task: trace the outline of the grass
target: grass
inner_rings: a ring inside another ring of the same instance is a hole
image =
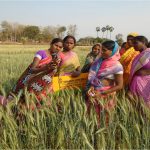
[[[28,105],[35,105],[35,99],[33,95],[26,94],[26,103],[27,107],[25,108],[18,105],[18,101],[19,97],[12,101],[5,107],[0,107],[0,149],[150,149],[150,111],[144,104],[142,100],[136,99],[129,99],[126,95],[124,90],[117,94],[117,106],[113,112],[106,112],[106,110],[102,111],[101,114],[100,127],[97,126],[96,112],[92,106],[91,112],[87,114],[86,106],[84,97],[82,95],[82,90],[78,90],[67,90],[54,94],[50,94],[48,98],[43,100],[43,104],[40,109],[35,108],[34,110],[28,109]],[[7,94],[23,71],[31,62],[35,52],[40,49],[47,48],[49,46],[40,46],[6,45],[0,45],[0,66],[1,70],[0,74],[1,84],[1,93]],[[80,57],[81,64],[83,64],[85,57],[89,50],[89,47],[76,47],[75,50]],[[109,123],[106,125],[106,114],[109,114]],[[47,100],[51,100],[51,105],[49,106],[45,104]]]

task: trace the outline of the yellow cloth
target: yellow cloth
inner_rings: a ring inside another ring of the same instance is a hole
[[[76,71],[74,70],[78,68],[76,67],[80,67],[80,63],[78,57],[76,53],[72,51],[71,51],[69,52],[68,52],[64,54],[64,58],[62,59],[62,63],[60,67],[60,73],[59,71],[60,75],[62,75],[69,74],[73,72],[74,71]]]
[[[129,81],[130,72],[131,68],[132,62],[134,59],[139,53],[139,51],[135,51],[134,47],[132,47],[127,50],[126,51],[121,57],[120,59],[120,63],[123,65],[124,71],[123,77],[124,79],[124,85],[128,85]]]
[[[128,34],[128,36],[132,36],[135,37],[139,35],[139,34],[135,32],[132,32]]]

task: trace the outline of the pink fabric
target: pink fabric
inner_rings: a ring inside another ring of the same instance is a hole
[[[110,67],[118,63],[119,58],[120,60],[120,55],[118,51],[116,54],[109,58],[104,60],[102,63],[100,70],[103,69],[109,68]]]
[[[113,70],[110,68],[112,68],[118,64],[120,65],[120,62],[118,60],[120,59],[120,55],[121,54],[117,53],[116,54],[109,58],[103,61],[99,70],[97,74],[98,76],[104,72],[107,72],[109,70]]]
[[[0,105],[6,106],[7,102],[7,100],[4,96],[0,95]]]
[[[61,53],[60,57],[61,55],[62,61],[60,65],[60,73],[59,71],[60,75],[71,75],[72,73],[76,68],[80,66],[79,60],[77,54],[71,50],[70,51],[62,53]]]
[[[146,75],[148,76],[134,76],[132,79],[132,81],[130,85],[130,89],[133,94],[136,94],[144,99],[145,102],[150,102],[150,75]]]
[[[120,59],[120,55],[118,51],[113,55],[113,56],[107,59],[100,61],[102,60],[99,60],[95,61],[93,65],[91,67],[88,77],[88,81],[89,85],[92,85],[96,88],[94,89],[98,89],[99,92],[104,91],[112,87],[109,86],[109,87],[104,86],[101,81],[102,80],[104,79],[102,78],[107,78],[108,75],[115,74],[118,72],[123,71],[123,67],[122,66],[118,60]],[[96,67],[100,64],[100,68]],[[98,68],[98,72],[97,70]]]
[[[134,60],[132,64],[131,71],[130,82],[131,80],[130,85],[130,91],[135,95],[137,95],[143,98],[146,103],[149,103],[150,101],[150,75],[140,76],[142,75],[136,75],[135,73],[140,69],[150,69],[150,48],[149,48],[145,50],[138,55]]]
[[[125,53],[125,48],[122,48],[119,52],[121,56]]]

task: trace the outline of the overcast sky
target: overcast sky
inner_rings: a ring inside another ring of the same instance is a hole
[[[21,24],[25,24],[43,26],[54,25],[52,26],[62,25],[67,26],[71,24],[77,24],[77,38],[88,36],[96,37],[97,36],[95,28],[98,26],[101,28],[104,26],[109,25],[113,26],[115,29],[112,35],[112,39],[114,39],[116,34],[122,33],[125,40],[128,33],[133,32],[137,32],[142,35],[145,35],[150,40],[150,0],[125,0],[127,1],[119,0],[78,0],[38,0],[39,1],[31,0],[0,0],[0,22],[5,20],[9,22],[17,22]],[[103,34],[101,33],[98,35],[100,36]]]

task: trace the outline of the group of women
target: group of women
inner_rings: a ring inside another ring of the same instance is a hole
[[[3,104],[9,102],[16,95],[20,92],[22,92],[21,100],[24,100],[24,95],[22,91],[26,89],[30,92],[35,94],[39,104],[43,97],[47,96],[49,93],[53,92],[53,87],[52,80],[53,76],[64,75],[71,75],[72,77],[76,77],[83,73],[88,72],[88,79],[86,87],[86,98],[87,110],[90,110],[91,105],[95,104],[94,105],[96,111],[99,115],[102,109],[108,109],[110,110],[114,108],[116,104],[115,96],[116,92],[124,87],[134,95],[132,96],[137,96],[144,100],[147,106],[150,107],[150,48],[148,48],[148,41],[146,37],[140,36],[136,33],[132,33],[127,36],[127,42],[120,48],[117,42],[110,40],[106,41],[101,44],[95,44],[86,58],[84,65],[81,70],[79,60],[77,54],[73,50],[77,40],[72,36],[67,36],[62,40],[58,38],[53,39],[48,50],[41,50],[36,53],[33,61],[25,71],[19,79],[16,85],[10,93],[6,99],[1,96],[0,102]],[[105,104],[102,106],[99,102],[101,98],[105,100]]]
[[[74,47],[76,43],[76,39],[72,36],[67,36],[62,40],[59,38],[54,38],[50,44],[50,48],[46,50],[39,50],[35,55],[33,61],[27,68],[23,73],[17,82],[13,89],[6,98],[2,96],[0,98],[0,102],[2,105],[6,105],[9,101],[13,100],[15,96],[16,96],[20,93],[21,97],[20,98],[20,102],[24,104],[25,98],[24,91],[26,90],[30,93],[34,93],[36,97],[37,101],[37,105],[40,105],[44,96],[45,98],[48,94],[53,92],[53,87],[52,80],[53,76],[60,75],[70,75],[73,77],[79,76],[80,74],[80,65],[79,60],[77,55],[73,50]]]

